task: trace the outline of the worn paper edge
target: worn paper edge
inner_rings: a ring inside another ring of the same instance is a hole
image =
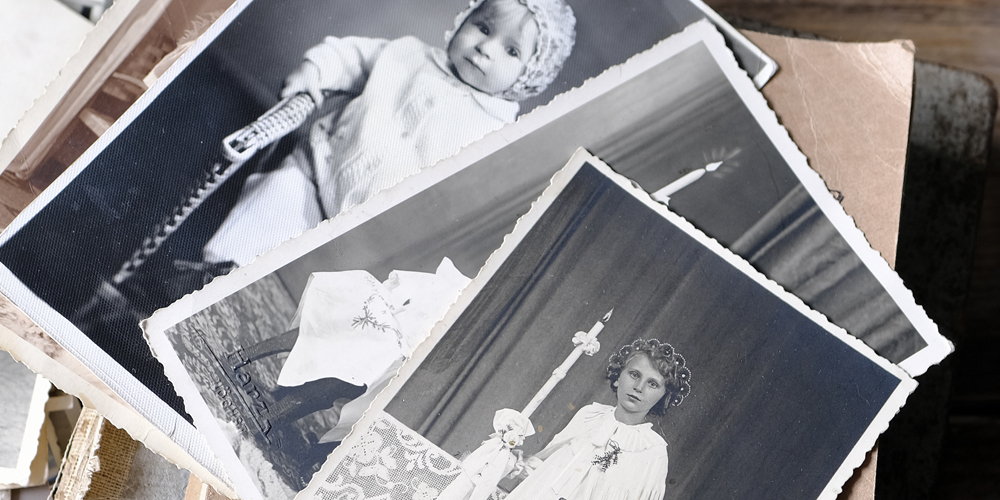
[[[0,467],[0,484],[12,486],[28,486],[32,472],[32,464],[41,449],[47,452],[47,447],[40,447],[39,443],[46,438],[43,433],[43,428],[47,415],[45,411],[45,406],[48,401],[51,385],[48,380],[36,373],[28,411],[25,421],[16,467]],[[24,364],[15,356],[15,361]],[[42,467],[46,466],[43,462]]]
[[[780,154],[806,189],[819,208],[833,224],[851,248],[890,296],[927,345],[922,349],[897,364],[912,376],[919,376],[932,366],[940,362],[954,350],[954,345],[941,334],[936,324],[916,301],[912,293],[893,269],[870,244],[853,219],[832,195],[822,177],[809,166],[809,160],[792,140],[789,132],[780,122],[777,115],[761,93],[746,85],[731,73],[736,61],[731,56],[725,60],[716,53],[717,61],[730,78],[733,87],[777,148]]]
[[[0,173],[8,167],[20,151],[22,145],[37,132],[41,125],[113,35],[136,6],[142,0],[116,0],[112,6],[105,11],[95,26],[84,38],[75,54],[67,61],[56,78],[49,82],[44,91],[21,117],[15,126],[0,143]]]
[[[162,449],[170,453],[156,451],[169,460],[184,463],[191,459],[198,463],[197,467],[186,467],[221,492],[232,491],[232,487],[220,482],[225,476],[221,466],[203,443],[203,439],[194,427],[185,421],[109,356],[81,333],[66,318],[55,313],[37,318],[27,315],[72,355],[81,361],[140,414],[139,418],[125,418],[112,422],[118,427],[127,430],[132,437],[154,450]],[[0,235],[0,243],[5,242],[61,192],[86,166],[101,151],[116,138],[197,55],[201,53],[252,0],[241,0],[230,7],[160,79],[131,106],[106,134],[102,135],[65,173],[61,175],[28,206]],[[44,302],[19,281],[5,266],[0,265],[0,288],[13,304],[20,309],[47,307]],[[155,436],[164,433],[166,441],[175,440],[185,453],[179,454],[169,451],[171,447],[153,446],[136,436]],[[59,337],[58,332],[73,332],[84,338],[75,345]],[[97,408],[103,413],[112,413],[115,406]],[[13,300],[14,291],[22,294],[23,301]],[[102,365],[96,370],[95,364]]]
[[[196,461],[182,448],[131,408],[115,400],[68,368],[59,363],[6,327],[0,324],[0,347],[37,374],[45,374],[46,378],[62,391],[80,399],[85,406],[96,410],[114,426],[124,430],[134,439],[160,455],[177,467],[191,471],[218,491],[231,497],[235,496],[230,485],[212,474],[203,466]]]

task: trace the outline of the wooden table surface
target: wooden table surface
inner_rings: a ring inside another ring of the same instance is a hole
[[[969,292],[951,333],[957,349],[949,361],[953,369],[947,427],[939,462],[936,466],[937,479],[925,497],[956,499],[1000,498],[1000,124],[995,123],[989,164]],[[903,38],[915,41],[916,58],[982,74],[1000,88],[1000,0],[770,0],[707,0],[708,4],[725,16],[736,16],[817,35],[839,41],[882,41]]]

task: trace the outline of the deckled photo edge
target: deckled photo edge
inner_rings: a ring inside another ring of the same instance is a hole
[[[780,299],[839,339],[901,380],[912,380],[911,376],[904,370],[882,357],[860,339],[851,335],[844,329],[834,324],[824,315],[812,309],[800,299],[757,270],[745,260],[697,228],[686,219],[670,210],[667,206],[653,199],[646,191],[602,161],[581,148],[563,169],[558,172],[540,199],[535,202],[541,207],[551,206],[551,199],[543,202],[542,198],[548,197],[554,200],[563,187],[569,182],[582,165],[589,163],[624,190],[717,255],[746,275],[750,277]],[[525,225],[531,220],[532,227],[540,216],[533,219],[525,219]],[[517,236],[516,242],[524,237],[520,232],[516,235],[512,232],[510,236]],[[505,253],[497,265],[507,258]],[[491,276],[496,270],[491,269]]]
[[[35,375],[26,417],[23,423],[22,433],[18,448],[18,453],[16,464],[12,467],[0,467],[0,485],[19,486],[27,486],[33,473],[32,464],[40,448],[40,444],[46,437],[43,431],[43,427],[46,417],[45,406],[49,398],[51,383],[24,361],[15,352],[8,351],[14,360],[28,369]],[[7,329],[0,325],[0,340]]]
[[[210,485],[218,491],[229,496],[234,496],[232,487],[223,479],[218,478],[206,467],[197,461],[182,447],[126,403],[110,396],[67,367],[61,364],[5,326],[0,325],[0,347],[39,376],[43,376],[65,392],[80,399],[86,405],[96,410],[113,425],[126,431],[130,436],[178,467],[192,472],[204,482]]]
[[[0,467],[0,484],[26,486],[32,474],[32,462],[39,450],[40,441],[46,438],[43,432],[43,425],[46,419],[45,406],[49,398],[50,382],[36,372],[28,413],[24,427],[16,466],[12,468]],[[25,364],[15,357],[17,362]]]
[[[241,464],[239,459],[226,438],[226,434],[212,414],[194,381],[184,367],[173,345],[167,337],[165,331],[145,332],[147,341],[155,358],[162,364],[179,397],[184,401],[185,408],[194,420],[194,426],[207,442],[215,458],[220,461],[230,480],[229,487],[244,500],[251,500],[263,498],[257,488],[249,488],[245,485],[257,485]]]
[[[830,481],[824,489],[819,500],[831,500],[836,499],[843,489],[844,484],[852,477],[855,470],[863,464],[867,453],[873,449],[880,435],[887,430],[892,420],[899,412],[912,392],[916,389],[918,384],[913,378],[906,378],[893,392],[877,415],[853,448],[840,469],[832,476]]]
[[[19,119],[16,125],[5,138],[0,138],[0,172],[6,171],[21,153],[23,144],[35,134],[64,95],[107,42],[132,10],[137,6],[139,0],[121,0],[113,4],[104,13],[94,27],[84,38],[76,53],[70,57],[57,76],[46,87],[42,95],[38,96],[32,105]]]
[[[852,218],[830,192],[821,176],[809,166],[808,159],[793,141],[788,131],[779,121],[777,115],[759,90],[749,81],[746,73],[737,63],[730,50],[720,51],[716,45],[709,45],[713,56],[735,90],[791,169],[829,220],[833,223],[852,249],[881,284],[927,344],[924,348],[897,364],[912,376],[922,375],[929,367],[938,363],[954,350],[953,344],[941,334],[938,328],[898,275],[872,246]]]
[[[123,412],[118,404],[109,404],[102,408],[94,408],[99,411],[108,412],[107,418],[117,427],[125,430],[137,441],[146,443],[146,436],[155,436],[157,432],[165,438],[156,445],[150,445],[151,449],[164,449],[163,455],[173,461],[186,464],[190,460],[192,470],[202,468],[207,471],[206,483],[214,477],[224,478],[225,474],[218,464],[211,463],[214,456],[196,456],[190,445],[195,441],[203,439],[197,431],[178,416],[162,401],[133,379],[129,373],[90,340],[66,343],[57,338],[52,332],[79,331],[67,319],[57,314],[53,314],[34,320],[38,326],[60,344],[71,355],[99,378],[137,413]],[[42,302],[22,283],[15,279],[9,285],[37,301]],[[6,274],[0,275],[0,285],[3,278],[13,276],[1,263],[0,268]],[[176,445],[183,453],[167,452]],[[100,392],[95,388],[93,392],[84,391],[95,396]],[[141,408],[129,402],[129,398],[133,399]],[[218,485],[223,491],[226,487],[225,483]],[[23,308],[11,299],[15,307]],[[202,447],[203,454],[210,451]],[[22,340],[11,331],[12,336]]]
[[[764,67],[755,75],[751,74],[745,70],[744,71],[753,82],[757,89],[763,88],[766,84],[777,72],[779,68],[776,61],[774,60],[753,43],[750,40],[715,11],[701,0],[689,0],[692,4],[702,11],[703,14],[722,30],[723,30],[730,36],[744,44],[746,47],[764,62]]]
[[[589,158],[589,154],[580,147],[564,168],[551,177],[542,195],[531,203],[531,208],[519,218],[513,230],[505,235],[501,246],[492,252],[486,262],[479,270],[474,278],[462,291],[443,317],[437,321],[430,332],[416,348],[413,353],[396,372],[390,382],[375,398],[358,421],[353,424],[350,432],[343,441],[330,455],[319,470],[315,472],[308,485],[296,495],[296,499],[312,498],[315,490],[340,462],[352,452],[357,440],[380,416],[385,414],[384,408],[391,401],[433,350],[455,322],[468,307],[525,235],[535,224],[554,200],[555,195],[547,196],[551,190],[556,189],[555,194],[561,191],[562,186],[555,186],[561,175],[581,153]]]

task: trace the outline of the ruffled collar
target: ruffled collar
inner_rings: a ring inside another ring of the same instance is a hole
[[[652,424],[648,422],[636,425],[631,425],[620,422],[614,417],[615,407],[596,403],[594,403],[580,409],[585,431],[590,437],[594,447],[603,448],[613,440],[622,451],[636,452],[655,447],[665,447],[667,444],[659,434],[652,430]]]

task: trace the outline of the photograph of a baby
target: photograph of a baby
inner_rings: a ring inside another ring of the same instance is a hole
[[[263,252],[435,162],[517,117],[520,100],[540,94],[555,78],[573,48],[575,20],[571,8],[561,0],[476,0],[455,19],[455,29],[445,35],[446,49],[432,47],[412,36],[393,40],[356,37],[329,37],[306,52],[303,63],[288,77],[282,93],[286,97],[305,92],[320,104],[326,93],[347,92],[355,96],[340,110],[328,112],[314,123],[306,136],[274,171],[254,173],[247,179],[236,205],[205,247],[206,261],[244,265]],[[435,274],[395,271],[382,283],[366,271],[321,272],[311,275],[287,331],[237,349],[226,357],[234,369],[230,380],[260,380],[257,360],[288,352],[271,392],[258,384],[253,387],[262,397],[241,409],[244,420],[257,422],[255,437],[262,449],[287,458],[273,461],[293,488],[302,487],[335,444],[341,441],[377,394],[469,281],[446,258]],[[298,421],[321,411],[327,414],[313,417],[331,427],[324,432],[308,423],[304,442],[293,437]],[[303,454],[296,449],[310,444],[316,445]]]
[[[414,0],[406,3],[303,0],[242,2],[193,48],[137,104],[132,121],[112,130],[106,144],[74,169],[72,178],[33,216],[13,223],[0,250],[0,260],[49,314],[60,316],[67,332],[53,332],[58,341],[76,338],[98,348],[121,367],[121,373],[190,423],[181,400],[148,349],[137,322],[285,240],[460,149],[677,32],[706,14],[685,0],[639,2],[626,8],[600,0]],[[283,98],[306,98],[316,107],[300,125],[238,165],[227,167],[228,177],[181,220],[172,215],[191,206],[192,195],[222,159],[222,140],[256,120]],[[158,240],[164,220],[177,230]],[[754,74],[762,72],[760,58],[751,61]],[[152,237],[159,242],[149,251],[145,240]],[[72,290],[54,284],[76,282]],[[132,259],[138,251],[145,256],[137,263]],[[754,48],[739,38],[733,44]]]
[[[327,112],[312,125],[307,137],[282,162],[276,171],[250,175],[235,207],[205,247],[205,259],[210,262],[231,262],[244,266],[257,255],[389,187],[401,179],[456,153],[460,148],[516,119],[520,101],[539,95],[556,79],[575,42],[573,10],[561,0],[477,0],[456,16],[454,29],[445,34],[445,49],[432,46],[412,36],[391,40],[360,37],[328,37],[305,53],[303,63],[288,76],[281,97],[305,93],[321,104],[325,93],[345,92],[356,95],[343,109]]]

